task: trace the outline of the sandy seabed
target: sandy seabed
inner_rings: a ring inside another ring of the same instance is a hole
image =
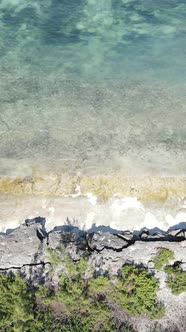
[[[184,199],[186,195],[185,172],[185,131],[186,98],[184,84],[169,84],[161,81],[152,83],[138,81],[91,83],[80,82],[53,74],[48,75],[17,71],[9,72],[5,70],[1,72],[0,91],[0,153],[1,231],[14,227],[29,217],[41,215],[48,218],[48,228],[65,223],[68,218],[82,228],[90,229],[95,225],[109,226],[114,229],[139,229],[143,227],[166,229],[174,224],[186,222]]]

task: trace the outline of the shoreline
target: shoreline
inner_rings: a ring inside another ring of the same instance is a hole
[[[165,230],[178,224],[186,224],[186,203],[185,196],[173,195],[166,199],[161,199],[141,200],[133,194],[133,196],[117,194],[104,200],[97,195],[87,191],[81,192],[79,186],[73,193],[69,194],[62,193],[60,196],[55,193],[48,195],[43,195],[40,191],[38,195],[20,194],[0,193],[1,204],[0,217],[0,231],[5,233],[7,229],[16,228],[28,218],[41,217],[45,217],[47,221],[46,226],[48,230],[52,230],[55,226],[68,225],[69,221],[74,226],[78,227],[83,230],[93,229],[97,227],[110,227],[116,230],[123,230],[138,231],[143,228]]]

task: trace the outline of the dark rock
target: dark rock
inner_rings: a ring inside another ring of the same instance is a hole
[[[149,234],[149,230],[146,228],[145,227],[139,235],[139,238],[142,239],[147,239]]]
[[[32,225],[32,228],[35,228],[37,236],[40,241],[42,241],[49,236],[48,235],[48,234],[45,228],[46,219],[43,217],[39,217],[41,216],[30,219],[26,219],[25,221],[25,224],[27,227],[31,227]]]
[[[41,243],[36,234],[36,230],[34,225],[27,227],[23,225],[16,229],[15,231],[8,235],[0,235],[0,269],[7,269],[13,267],[21,268],[25,264],[33,264],[37,261],[41,261],[37,258],[42,254],[40,249]]]
[[[167,235],[159,232],[155,232],[157,233],[150,234],[145,237],[145,235],[143,238],[143,236],[140,238],[146,241],[167,241],[168,239],[167,240]]]
[[[45,227],[46,219],[43,217],[39,217],[41,216],[30,219],[26,219],[25,221],[25,225],[27,226],[30,226],[34,224],[39,224],[44,227]]]
[[[186,230],[182,229],[177,229],[173,230],[169,232],[168,231],[168,236],[177,237],[185,239],[186,237]]]
[[[146,241],[163,241],[178,242],[182,241],[186,239],[186,230],[182,229],[178,229],[167,232],[169,233],[160,232],[156,232],[152,234],[150,234],[149,230],[146,228],[145,227],[139,235],[139,240]]]
[[[99,232],[97,233],[89,234],[88,237],[88,243],[89,247],[93,250],[102,251],[104,248],[113,250],[118,251],[122,250],[123,248],[128,246],[128,241],[127,241],[123,238],[117,236],[119,235],[116,234],[114,234]]]
[[[86,233],[82,231],[76,232],[68,232],[62,231],[61,234],[61,242],[66,246],[71,243],[77,244],[75,245],[80,248],[85,248],[87,244],[86,237]]]
[[[125,231],[120,234],[119,232],[117,235],[120,239],[121,238],[130,243],[134,243],[138,238],[136,235],[129,231]]]
[[[59,232],[53,231],[55,232],[51,232],[48,234],[49,236],[48,242],[50,247],[54,249],[58,247],[60,243],[64,245],[66,247],[71,244],[74,244],[80,250],[86,250],[87,246],[86,233],[81,231],[77,233],[61,231]]]
[[[41,242],[42,241],[47,237],[47,232],[41,228],[39,226],[36,231],[37,236]]]
[[[49,233],[48,244],[49,248],[56,250],[60,245],[63,245],[73,261],[78,261],[84,255],[87,250],[88,246],[87,247],[86,233],[81,231],[73,233],[74,232],[64,232],[66,231],[56,232],[55,231]]]

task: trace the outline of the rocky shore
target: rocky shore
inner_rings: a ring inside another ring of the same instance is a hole
[[[130,321],[140,332],[151,331],[157,323],[161,325],[162,331],[184,332],[186,324],[184,319],[186,312],[186,292],[179,295],[172,294],[166,283],[167,275],[165,271],[161,269],[157,269],[154,259],[163,248],[174,253],[174,258],[168,261],[171,266],[181,265],[182,271],[186,272],[186,229],[170,229],[166,232],[162,232],[153,233],[147,229],[143,229],[138,235],[128,231],[122,231],[114,232],[110,229],[94,232],[85,232],[74,226],[68,225],[56,227],[48,233],[45,228],[46,219],[42,217],[37,217],[32,219],[26,219],[24,224],[7,235],[3,234],[0,235],[0,272],[4,274],[11,273],[18,273],[24,276],[30,284],[35,285],[43,284],[57,287],[58,281],[58,277],[57,272],[51,273],[53,263],[49,252],[51,251],[58,254],[60,246],[64,247],[74,264],[79,261],[83,257],[87,257],[88,266],[94,271],[95,276],[109,274],[111,278],[117,274],[121,267],[127,264],[133,264],[139,267],[143,267],[158,278],[160,285],[158,293],[158,300],[164,304],[166,309],[166,313],[161,319],[152,321],[145,317],[141,318],[137,317],[130,317]],[[64,267],[59,263],[58,270]]]
[[[92,258],[95,254],[97,257],[101,256],[103,260],[102,269],[108,259],[118,266],[126,263],[130,256],[134,256],[135,252],[139,250],[141,252],[146,249],[146,258],[139,254],[138,263],[140,258],[142,264],[147,264],[150,257],[150,250],[154,256],[154,251],[159,247],[172,248],[176,250],[177,254],[177,261],[186,260],[186,229],[175,229],[164,232],[158,232],[152,233],[149,229],[145,228],[137,235],[129,231],[119,231],[115,232],[110,228],[105,226],[105,231],[99,231],[99,226],[97,232],[89,232],[83,231],[78,228],[71,225],[58,226],[48,233],[45,227],[46,219],[42,217],[38,217],[31,219],[26,219],[24,224],[19,227],[8,234],[0,234],[0,253],[1,251],[0,267],[1,271],[11,269],[19,269],[25,266],[37,264],[47,264],[46,255],[46,249],[49,248],[56,250],[60,243],[64,245],[73,261],[78,261],[85,252],[89,253]],[[183,265],[186,272],[186,261]],[[123,257],[122,261],[119,260]]]

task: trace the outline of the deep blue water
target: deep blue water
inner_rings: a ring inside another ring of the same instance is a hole
[[[1,63],[8,62],[13,66],[26,66],[34,70],[38,68],[46,72],[60,71],[66,74],[75,75],[87,80],[123,79],[140,78],[155,78],[167,80],[185,80],[186,74],[185,64],[186,54],[186,26],[185,22],[186,12],[186,0],[77,0],[34,0],[2,0],[0,7],[0,25],[1,29],[0,44]]]

